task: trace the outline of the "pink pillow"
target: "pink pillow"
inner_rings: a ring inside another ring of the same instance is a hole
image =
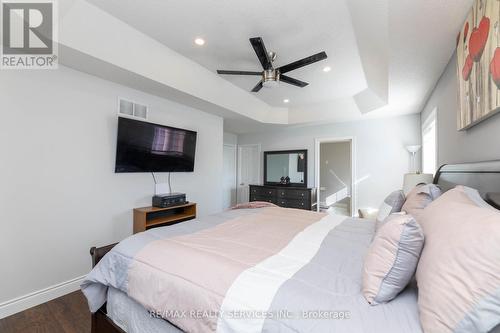
[[[365,258],[363,270],[363,287],[362,291],[364,296],[370,304],[374,305],[388,302],[396,297],[408,284],[414,275],[416,269],[420,254],[424,245],[424,236],[421,228],[411,215],[391,214],[377,231],[373,241]]]
[[[459,186],[447,192],[423,210],[419,220],[425,236],[425,243],[416,274],[419,291],[418,300],[421,323],[425,332],[488,332],[500,323],[500,212],[484,202],[477,191],[463,186]]]
[[[432,184],[422,184],[418,185],[407,195],[406,200],[401,210],[413,216],[418,219],[418,217],[424,208],[425,208],[434,200],[438,198],[441,194],[441,190],[436,185]]]
[[[274,207],[278,207],[278,206],[274,204],[269,202],[257,201],[252,201],[254,202],[250,202],[238,204],[230,209],[253,209],[257,208]]]

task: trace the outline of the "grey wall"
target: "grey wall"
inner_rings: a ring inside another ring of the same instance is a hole
[[[396,189],[402,188],[403,176],[409,170],[409,155],[404,146],[411,144],[420,144],[421,140],[420,125],[420,114],[406,116],[354,122],[312,126],[296,127],[276,130],[260,133],[243,134],[238,136],[238,144],[262,144],[262,151],[271,150],[308,149],[308,185],[313,188],[315,184],[314,172],[315,138],[329,138],[353,136],[356,142],[355,153],[356,164],[355,168],[357,183],[357,207],[373,207],[378,208],[385,196]]]
[[[172,186],[174,191],[187,193],[188,200],[198,203],[198,211],[201,216],[222,210],[222,178],[223,122],[221,118],[60,66],[59,70],[27,71],[3,71],[0,75],[0,150],[2,154],[0,165],[0,221],[2,228],[0,235],[0,303],[82,276],[90,270],[90,246],[101,246],[119,241],[132,234],[132,208],[150,205],[155,186],[150,174],[114,174],[116,143],[118,97],[127,98],[150,106],[149,121],[198,131],[195,167],[194,173],[172,173]],[[165,180],[166,174],[158,174],[158,178]]]
[[[485,160],[500,159],[500,115],[496,115],[482,122],[466,131],[457,131],[457,113],[459,109],[458,98],[458,89],[456,63],[456,55],[454,55],[444,72],[422,112],[422,122],[430,113],[435,108],[437,108],[438,148],[438,164],[484,161]]]

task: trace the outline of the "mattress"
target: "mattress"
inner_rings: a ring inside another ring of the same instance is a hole
[[[129,297],[123,292],[112,287],[108,288],[107,310],[107,314],[109,318],[123,330],[128,333],[181,333],[182,331],[164,319],[151,316],[149,312],[141,305]],[[399,309],[393,309],[381,311],[392,318],[386,318],[386,323],[395,328],[392,332],[398,332],[397,326],[406,327],[406,329],[399,332],[412,332],[418,333],[422,331],[419,324],[415,322],[416,312],[405,313]],[[416,295],[416,289],[413,284],[398,297],[409,298],[408,302],[412,302]],[[391,332],[383,329],[379,320],[377,320],[379,329],[359,329],[344,332]],[[329,332],[343,333],[344,331],[339,331],[332,328]],[[500,325],[499,327],[491,333],[500,333]],[[367,322],[364,326],[370,326],[371,322]],[[393,322],[397,322],[397,324],[390,324]],[[320,332],[318,329],[313,332]],[[371,319],[365,319],[365,321],[369,321]],[[388,305],[382,305],[383,308]]]
[[[169,322],[189,332],[327,332],[358,333],[364,332],[405,333],[421,333],[417,303],[417,290],[413,283],[394,300],[386,304],[370,306],[361,294],[362,272],[364,257],[374,234],[374,221],[342,217],[333,215],[321,216],[302,211],[278,208],[232,211],[176,226],[155,229],[137,235],[115,247],[99,264],[84,282],[83,289],[92,308],[97,309],[107,299],[109,316],[128,332],[178,332]],[[196,316],[177,317],[173,311],[192,308],[209,310]],[[166,255],[154,260],[165,249],[182,253],[181,259]],[[221,280],[227,279],[228,272],[236,272],[225,290],[220,288]],[[162,308],[169,311],[159,313],[164,319],[152,318],[145,307],[155,312]],[[268,250],[265,261],[258,254]],[[213,319],[210,310],[218,311]],[[147,252],[143,250],[153,244]]]
[[[129,297],[123,292],[112,287],[108,288],[107,305],[107,314],[109,318],[123,330],[128,333],[156,333],[160,332],[165,333],[178,333],[182,331],[163,319],[154,317],[141,305]]]

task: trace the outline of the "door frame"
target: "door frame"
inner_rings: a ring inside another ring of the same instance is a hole
[[[320,145],[323,143],[332,143],[351,142],[351,197],[350,204],[351,216],[353,217],[357,216],[357,199],[356,176],[356,136],[346,136],[344,137],[325,137],[315,138],[315,177],[316,199],[316,209],[319,213],[320,209],[320,164]]]
[[[235,168],[234,172],[235,172],[234,180],[234,184],[236,192],[235,191],[236,198],[235,198],[237,203],[237,199],[238,181],[238,148],[237,144],[224,143],[223,146],[224,147],[229,147],[234,148],[234,154]]]
[[[258,182],[260,182],[262,164],[261,166],[262,144],[260,143],[256,144],[241,144],[243,145],[238,144],[237,147],[237,182],[236,193],[237,203],[238,201],[238,196],[240,191],[241,177],[241,152],[242,148],[247,147],[257,147],[258,152],[258,156],[257,173]]]

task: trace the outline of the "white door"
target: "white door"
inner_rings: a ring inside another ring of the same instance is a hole
[[[236,153],[237,151],[235,145],[224,145],[223,152],[223,209],[229,208],[235,205],[237,200],[236,196],[237,188],[237,157]]]
[[[260,151],[261,153],[260,145],[240,145],[238,148],[238,179],[237,202],[242,203],[249,201],[249,184],[260,184]]]

